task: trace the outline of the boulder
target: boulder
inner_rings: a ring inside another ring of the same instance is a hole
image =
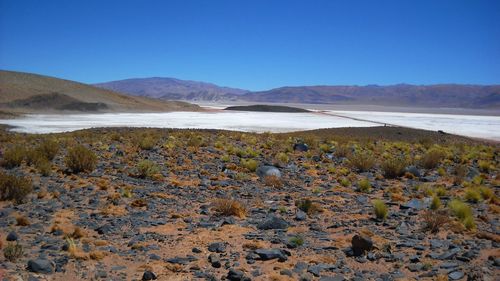
[[[308,150],[308,145],[304,143],[295,143],[293,147],[294,151],[307,152]]]
[[[280,229],[287,229],[288,227],[288,223],[282,218],[278,217],[274,215],[271,215],[257,225],[257,228],[261,230]]]
[[[257,175],[261,178],[264,178],[268,176],[275,176],[279,178],[281,178],[281,173],[279,169],[273,166],[268,165],[265,165],[258,167],[256,170]]]
[[[288,252],[280,249],[259,249],[255,250],[255,252],[259,257],[259,259],[265,261],[269,260],[278,259],[279,262],[283,262],[287,260],[288,258]]]
[[[357,234],[352,237],[352,242],[351,240],[353,255],[356,256],[360,256],[369,251],[373,249],[373,243],[370,237],[363,235]]]
[[[31,272],[38,273],[49,274],[54,272],[54,267],[53,263],[46,259],[36,259],[34,260],[29,260],[27,265],[27,269]]]

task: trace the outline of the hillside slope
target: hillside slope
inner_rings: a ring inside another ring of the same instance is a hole
[[[95,86],[106,89],[139,96],[144,96],[169,100],[205,101],[215,101],[236,99],[238,96],[247,92],[246,90],[218,86],[214,84],[202,82],[183,80],[172,78],[166,78],[154,77],[152,78],[139,78],[122,80],[96,84]]]
[[[183,102],[173,102],[161,101],[143,97],[128,96],[120,93],[95,87],[87,84],[40,75],[27,73],[8,71],[0,71],[0,110],[9,112],[30,113],[41,113],[74,111],[79,112],[153,112],[183,110],[199,110],[198,106]]]

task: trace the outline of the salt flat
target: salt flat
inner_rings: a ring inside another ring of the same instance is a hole
[[[64,132],[96,127],[142,127],[175,128],[217,129],[257,132],[285,132],[325,128],[378,126],[384,124],[431,130],[441,130],[451,133],[478,138],[482,138],[500,141],[500,117],[494,116],[406,113],[356,111],[326,111],[310,113],[282,113],[223,111],[216,111],[212,112],[180,112],[158,113],[120,113],[98,114],[50,115],[29,115],[16,119],[0,120],[0,124],[14,126],[13,131],[29,133],[51,133]]]

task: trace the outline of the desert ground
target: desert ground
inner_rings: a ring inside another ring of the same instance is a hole
[[[1,167],[0,173],[0,274],[4,280],[361,280],[498,280],[500,275],[498,175],[500,148],[498,144],[428,131],[388,127],[332,129],[287,133],[250,133],[214,130],[180,130],[115,128],[84,130],[68,133],[38,135],[15,133],[2,129],[0,136]]]

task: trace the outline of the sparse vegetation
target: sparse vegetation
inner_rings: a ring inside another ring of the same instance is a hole
[[[388,159],[387,159],[382,163],[381,167],[385,178],[396,178],[401,176],[405,174],[405,169],[408,163],[407,159],[404,157],[392,157]]]
[[[315,203],[310,199],[306,198],[304,199],[302,199],[295,202],[296,207],[306,213],[311,215],[317,213],[321,211],[321,208]]]
[[[17,203],[23,202],[26,196],[33,191],[31,180],[21,176],[17,176],[12,174],[8,174],[0,171],[0,200],[13,200]]]
[[[475,226],[472,209],[469,205],[457,199],[453,199],[448,205],[449,208],[453,215],[459,219],[464,225],[467,229],[471,229],[475,227]]]
[[[219,198],[221,199],[216,199],[213,203],[213,209],[218,215],[223,216],[234,216],[242,218],[246,215],[246,209],[244,205],[239,201],[233,199],[229,199]]]
[[[362,172],[368,171],[370,169],[374,166],[375,160],[371,152],[357,152],[348,157],[350,165],[359,171]]]
[[[374,213],[377,219],[384,220],[385,220],[388,214],[388,210],[386,205],[382,200],[376,199],[372,201],[373,209],[374,209]]]
[[[137,165],[137,177],[142,178],[153,178],[154,175],[160,172],[160,167],[154,162],[150,160],[141,160]]]
[[[18,243],[8,243],[6,247],[3,250],[3,252],[5,259],[11,262],[15,262],[20,258],[23,256],[24,252],[22,245],[21,245]]]
[[[432,233],[437,233],[440,229],[442,226],[446,225],[450,221],[449,217],[447,213],[442,211],[425,211],[422,217],[424,224],[424,230],[429,231]]]
[[[82,145],[76,145],[76,146],[69,148],[65,159],[65,163],[68,168],[74,173],[86,172],[90,172],[94,170],[97,164],[97,157],[94,152]]]
[[[280,178],[274,175],[269,175],[264,177],[264,184],[267,186],[278,188],[279,188],[283,187],[283,183]]]
[[[3,155],[2,166],[9,169],[12,168],[20,166],[25,158],[27,153],[27,151],[24,146],[19,145],[15,145],[5,150],[4,154]]]
[[[256,170],[258,166],[258,162],[256,160],[252,159],[241,159],[241,163],[242,167],[243,167],[247,169],[252,172],[256,171]]]
[[[370,181],[367,179],[363,179],[358,182],[358,189],[359,191],[364,193],[368,193],[370,192],[372,187]]]
[[[435,169],[445,156],[445,154],[440,150],[436,148],[432,148],[425,153],[420,160],[420,164],[423,168],[428,169]]]

